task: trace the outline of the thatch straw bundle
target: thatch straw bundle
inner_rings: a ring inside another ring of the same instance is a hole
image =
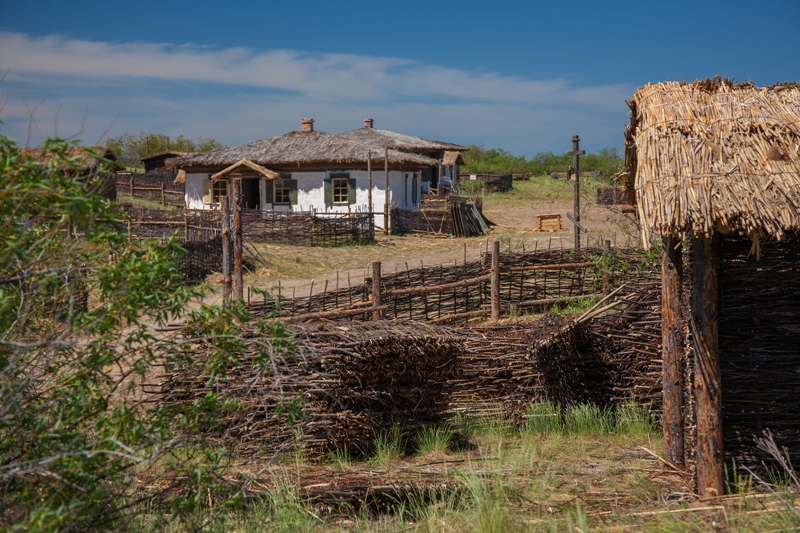
[[[634,192],[646,246],[652,234],[664,236],[671,234],[709,235],[715,231],[726,233],[734,231],[757,238],[765,233],[780,239],[786,232],[800,228],[800,84],[779,84],[767,87],[715,78],[692,83],[668,82],[648,85],[639,89],[629,103],[633,117],[626,135],[626,167],[620,175],[630,194]]]

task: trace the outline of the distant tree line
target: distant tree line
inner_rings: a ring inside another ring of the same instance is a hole
[[[548,175],[554,172],[564,172],[572,165],[572,157],[564,154],[557,155],[552,152],[540,152],[530,159],[523,156],[516,156],[500,148],[486,148],[481,145],[470,145],[470,150],[462,154],[466,164],[461,170],[462,174],[473,172],[514,173],[530,173],[536,176]],[[581,157],[580,164],[580,171],[590,171],[601,170],[605,179],[610,179],[621,170],[624,164],[624,159],[616,147],[602,149],[594,153],[589,153]]]
[[[129,167],[142,167],[141,158],[168,150],[182,152],[205,152],[226,147],[211,137],[198,137],[196,141],[182,136],[170,137],[164,134],[145,132],[140,132],[136,134],[125,133],[108,139],[106,145],[113,150],[121,163]]]

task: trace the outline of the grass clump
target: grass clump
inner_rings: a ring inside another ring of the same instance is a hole
[[[374,441],[374,454],[371,461],[372,463],[388,469],[391,465],[392,461],[396,460],[403,456],[406,447],[405,436],[402,431],[402,428],[398,425],[393,425],[389,430],[378,434]]]
[[[656,423],[653,416],[646,407],[638,404],[635,401],[631,400],[616,407],[616,429],[618,433],[632,435],[645,435],[657,432]]]
[[[560,432],[562,428],[560,407],[547,400],[542,401],[529,404],[524,415],[525,422],[522,428],[523,433],[556,433]]]
[[[430,427],[423,430],[417,435],[417,453],[421,455],[441,454],[447,452],[450,448],[454,435],[453,431],[450,427],[445,425],[445,426]]]
[[[328,460],[333,466],[335,468],[341,471],[349,471],[352,467],[352,458],[348,449],[345,445],[344,447],[334,450],[328,453]]]
[[[567,433],[578,434],[603,434],[612,432],[615,428],[614,414],[611,409],[606,408],[602,408],[592,404],[578,404],[580,405],[571,406],[566,409],[564,415],[564,428]]]

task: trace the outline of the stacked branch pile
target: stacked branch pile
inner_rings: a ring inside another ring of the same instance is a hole
[[[376,436],[396,425],[409,434],[443,421],[453,380],[459,373],[459,355],[462,350],[462,339],[448,330],[419,324],[383,323],[375,324],[355,324],[344,327],[322,324],[291,327],[297,349],[293,353],[273,356],[267,364],[259,365],[259,340],[253,333],[251,347],[242,354],[237,366],[230,367],[225,377],[211,378],[195,366],[173,369],[161,384],[161,403],[190,402],[213,391],[241,400],[241,408],[233,412],[211,436],[216,440],[246,453],[272,454],[286,452],[298,447],[311,457],[346,447],[353,453],[365,452],[370,449]],[[213,348],[205,343],[196,347],[198,359]]]

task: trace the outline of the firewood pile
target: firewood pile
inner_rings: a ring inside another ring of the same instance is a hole
[[[250,332],[250,349],[241,354],[239,365],[229,368],[225,376],[212,378],[198,367],[180,368],[168,373],[161,384],[161,403],[193,402],[211,392],[239,399],[240,407],[229,415],[209,437],[246,453],[271,455],[300,448],[311,458],[345,446],[354,454],[367,453],[377,435],[397,425],[408,435],[442,422],[448,408],[447,399],[459,372],[459,355],[464,347],[462,338],[449,330],[424,325],[381,322],[377,324],[349,324],[345,327],[326,324],[291,327],[296,348],[294,353],[274,357],[265,365],[259,365],[258,343],[265,341]],[[206,344],[196,347],[199,360],[214,348]]]

